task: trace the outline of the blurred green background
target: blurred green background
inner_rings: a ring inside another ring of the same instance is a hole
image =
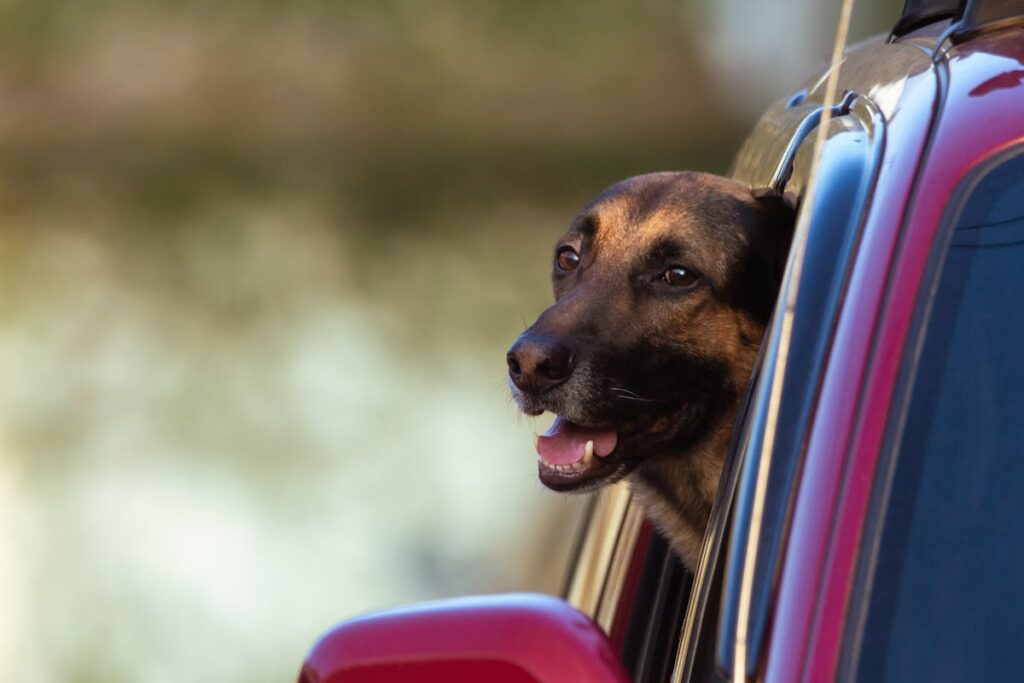
[[[794,87],[829,54],[838,8],[807,0],[778,2],[410,0],[222,0],[0,0],[0,533],[5,545],[0,557],[0,679],[22,681],[291,681],[314,638],[334,621],[389,604],[455,594],[522,589],[557,591],[581,501],[546,492],[536,481],[531,432],[544,427],[517,416],[504,387],[505,347],[548,302],[549,247],[581,204],[616,179],[647,171],[688,168],[722,172],[761,109]],[[888,28],[902,3],[873,2],[856,7],[858,38]]]

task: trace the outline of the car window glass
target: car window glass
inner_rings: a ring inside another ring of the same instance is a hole
[[[1024,548],[1020,535],[1024,506],[1024,203],[1024,155],[1018,154],[987,173],[970,193],[955,222],[945,254],[924,336],[884,517],[856,669],[857,681],[926,681],[1015,680],[1024,668],[1024,648],[1020,647],[1024,618],[1020,605]]]

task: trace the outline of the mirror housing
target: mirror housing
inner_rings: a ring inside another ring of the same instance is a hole
[[[629,678],[604,633],[585,615],[558,598],[536,594],[513,594],[437,601],[372,614],[345,622],[328,631],[315,645],[304,662],[298,683],[383,683],[415,681],[422,683],[451,683],[488,681],[494,683],[558,683],[581,680],[590,683],[629,683]]]

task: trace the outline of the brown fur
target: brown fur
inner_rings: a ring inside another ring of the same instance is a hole
[[[728,179],[697,173],[664,173],[632,178],[607,189],[578,215],[555,249],[572,248],[579,254],[579,266],[570,272],[554,268],[555,303],[518,339],[509,354],[513,394],[526,413],[554,412],[572,423],[595,429],[614,429],[620,436],[615,451],[576,478],[540,470],[542,482],[558,490],[589,490],[626,476],[642,507],[689,566],[695,566],[739,402],[749,378],[777,290],[793,222],[793,210],[782,201],[754,197],[748,188]],[[692,287],[675,286],[662,275],[676,265],[700,276]],[[557,355],[565,366],[549,377],[541,375]]]

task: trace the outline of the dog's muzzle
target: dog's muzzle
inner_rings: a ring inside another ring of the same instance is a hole
[[[510,379],[519,390],[531,394],[542,394],[564,383],[571,375],[575,367],[575,355],[572,349],[555,338],[526,332],[516,340],[507,354],[507,361]]]

